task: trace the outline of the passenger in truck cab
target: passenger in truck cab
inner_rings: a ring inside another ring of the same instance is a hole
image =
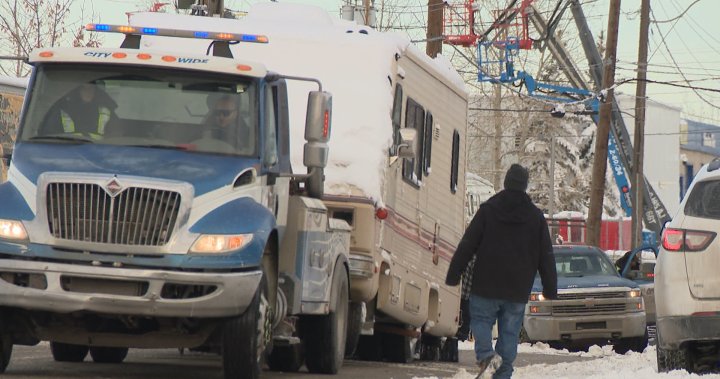
[[[94,83],[85,83],[70,92],[54,104],[49,111],[41,128],[41,135],[66,134],[82,135],[95,139],[101,139],[104,135],[108,126],[116,117],[114,111],[117,105],[111,97]]]

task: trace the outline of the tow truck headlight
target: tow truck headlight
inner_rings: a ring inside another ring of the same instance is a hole
[[[236,235],[201,235],[195,242],[190,249],[189,253],[222,253],[241,249],[251,242],[253,238],[253,234],[240,234]]]
[[[529,301],[544,301],[545,299],[545,298],[542,293],[531,293],[529,299]]]
[[[20,221],[8,220],[0,219],[0,239],[17,240],[26,240],[28,237],[27,233],[23,225]]]
[[[641,290],[632,290],[628,292],[628,297],[633,298],[637,298],[642,296]]]

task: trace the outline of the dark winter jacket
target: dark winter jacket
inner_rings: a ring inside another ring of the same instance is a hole
[[[535,206],[525,191],[503,190],[482,204],[465,232],[452,259],[447,273],[446,284],[453,286],[459,284],[462,273],[472,258],[476,255],[472,283],[472,294],[488,298],[527,303],[536,273],[540,273],[544,295],[551,300],[557,296],[557,276],[554,257],[548,227],[542,212]]]

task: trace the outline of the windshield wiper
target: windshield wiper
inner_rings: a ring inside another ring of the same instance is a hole
[[[132,145],[127,145],[125,146],[132,147],[153,148],[167,149],[176,150],[181,150],[183,151],[188,150],[188,147],[183,145],[174,145],[154,144],[130,144]]]
[[[61,141],[80,143],[95,143],[92,139],[88,137],[76,135],[44,135],[40,136],[36,136],[29,138],[29,140],[36,141],[40,140]]]

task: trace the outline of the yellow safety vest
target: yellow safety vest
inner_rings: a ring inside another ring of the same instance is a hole
[[[90,133],[90,137],[93,139],[100,139],[104,134],[105,128],[110,119],[111,115],[111,110],[106,107],[100,107],[99,112],[97,129],[97,133]],[[76,132],[75,124],[69,114],[63,110],[61,110],[61,122],[65,133],[80,134]]]

